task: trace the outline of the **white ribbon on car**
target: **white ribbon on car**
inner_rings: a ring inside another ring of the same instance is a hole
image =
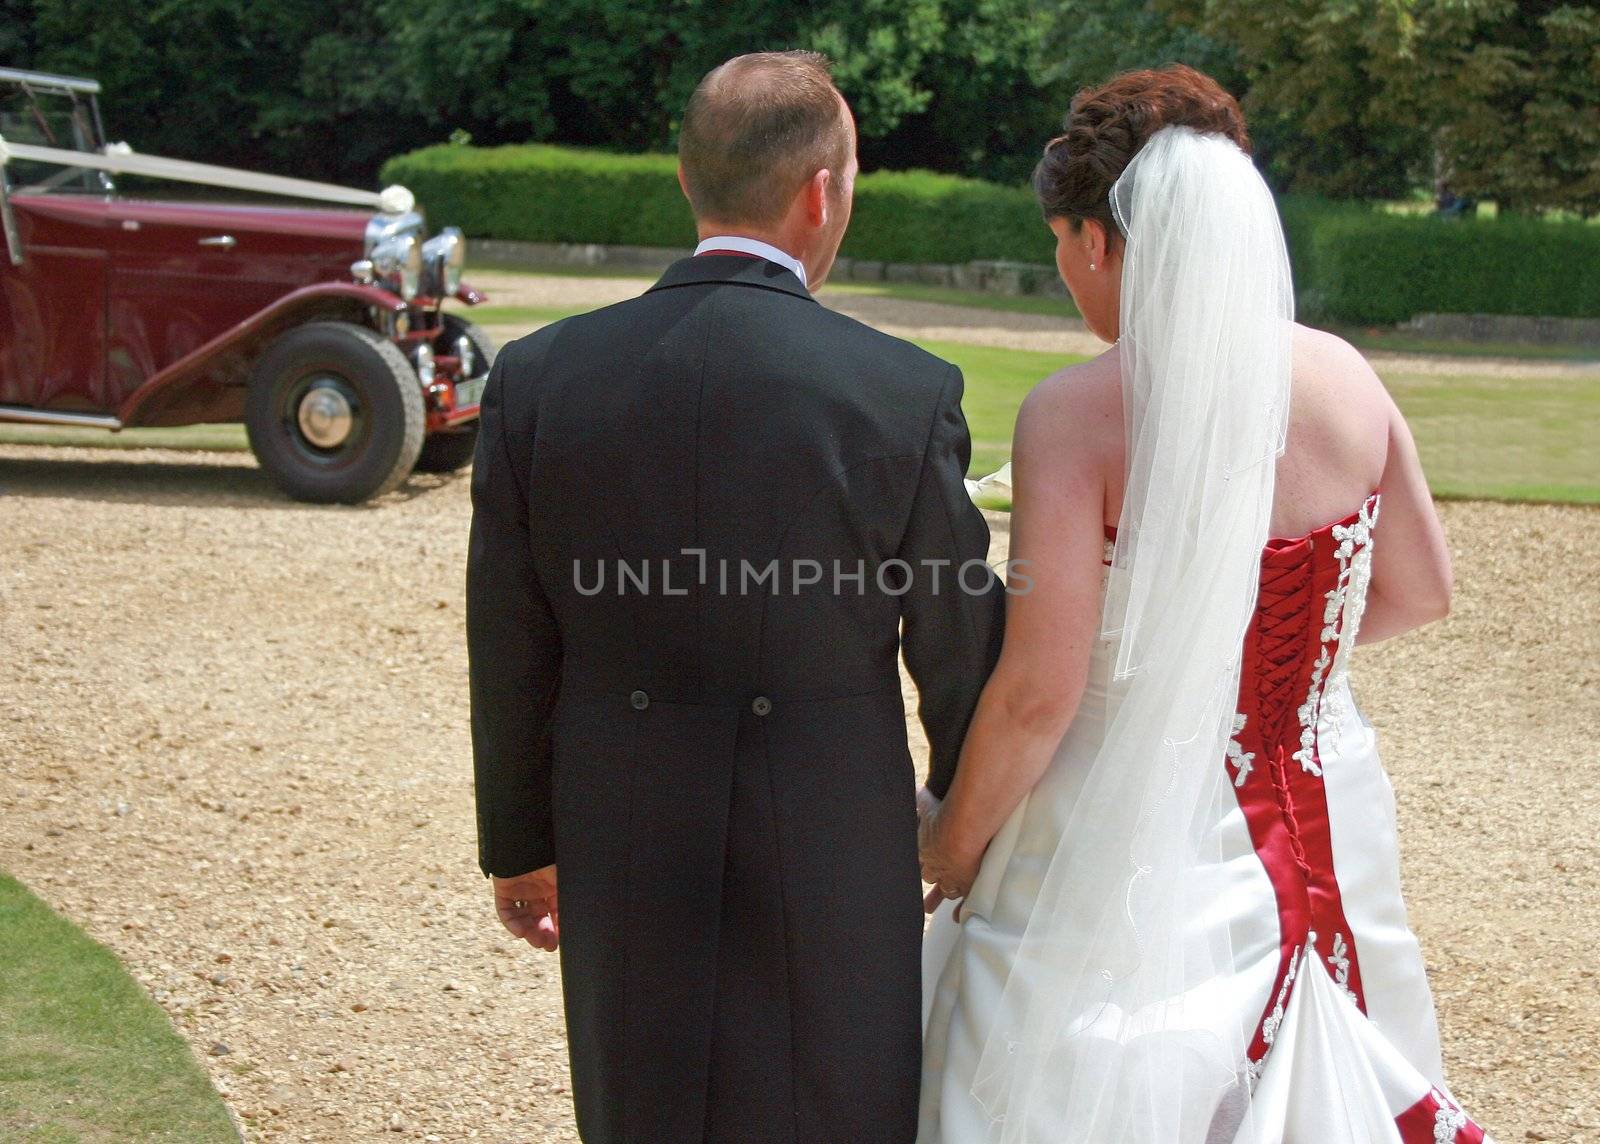
[[[374,208],[392,214],[406,213],[414,207],[414,196],[403,186],[390,186],[379,193],[318,182],[192,162],[137,154],[126,143],[108,144],[102,154],[7,142],[0,136],[0,167],[13,160],[27,161],[219,187],[310,200]]]

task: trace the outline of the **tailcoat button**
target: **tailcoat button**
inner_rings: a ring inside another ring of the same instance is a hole
[[[765,696],[758,696],[752,702],[751,709],[756,716],[765,716],[771,712],[772,704],[769,698]]]
[[[631,706],[636,710],[643,711],[648,707],[650,701],[647,693],[642,690],[636,690],[631,693],[630,700]]]

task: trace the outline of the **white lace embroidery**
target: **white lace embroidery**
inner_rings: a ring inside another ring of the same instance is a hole
[[[1372,536],[1379,515],[1380,497],[1374,493],[1363,505],[1354,522],[1347,526],[1335,526],[1332,536],[1340,544],[1335,554],[1341,564],[1341,585],[1334,590],[1338,593],[1338,610],[1343,615],[1337,634],[1339,645],[1329,679],[1330,685],[1340,683],[1348,673],[1349,663],[1367,603],[1367,592],[1370,581],[1373,551]]]
[[[1247,721],[1247,715],[1236,713],[1226,751],[1229,763],[1236,769],[1237,773],[1234,783],[1236,788],[1241,788],[1253,770],[1253,761],[1256,755],[1252,752],[1244,752],[1237,738],[1245,728]]]
[[[1331,662],[1331,656],[1327,647],[1328,629],[1324,628],[1323,643],[1309,683],[1307,701],[1297,709],[1297,717],[1301,728],[1300,737],[1300,748],[1293,753],[1293,758],[1300,763],[1304,771],[1318,777],[1322,776],[1322,770],[1316,759],[1316,730],[1325,674]]]
[[[1460,1131],[1470,1122],[1465,1113],[1439,1089],[1434,1088],[1433,1097],[1439,1106],[1435,1115],[1434,1136],[1435,1144],[1454,1144]]]
[[[1375,494],[1365,503],[1353,524],[1334,528],[1333,538],[1340,543],[1336,554],[1341,562],[1342,597],[1340,601],[1342,617],[1338,633],[1339,644],[1328,678],[1324,701],[1335,736],[1334,748],[1338,750],[1340,733],[1348,715],[1349,693],[1345,685],[1349,675],[1349,666],[1367,601],[1367,593],[1371,575],[1373,531],[1378,518],[1380,498]]]
[[[1261,1034],[1265,1048],[1260,1059],[1248,1062],[1247,1073],[1251,1085],[1260,1079],[1269,1053],[1284,1019],[1287,1001],[1301,964],[1301,954],[1305,947],[1296,947],[1289,961],[1288,968],[1271,1012],[1264,1020],[1261,1027]],[[1315,933],[1308,935],[1308,942],[1315,943]]]
[[[1322,770],[1316,759],[1317,727],[1325,703],[1336,724],[1344,717],[1345,682],[1362,615],[1365,611],[1367,588],[1371,577],[1372,532],[1377,520],[1380,498],[1375,494],[1362,505],[1354,522],[1332,528],[1339,573],[1335,586],[1326,594],[1319,656],[1314,665],[1306,702],[1297,711],[1301,729],[1300,748],[1292,756],[1312,775],[1321,776]]]
[[[1348,986],[1351,966],[1348,943],[1341,933],[1334,933],[1332,951],[1326,960],[1332,969],[1335,983],[1354,1001],[1358,1001],[1355,992]]]

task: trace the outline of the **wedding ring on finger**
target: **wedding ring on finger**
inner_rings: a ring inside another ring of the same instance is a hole
[[[965,896],[960,890],[941,884],[939,888],[943,896],[948,900],[955,900]]]

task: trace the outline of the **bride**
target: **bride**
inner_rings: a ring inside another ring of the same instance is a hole
[[[1253,167],[1238,105],[1207,76],[1179,67],[1124,75],[1075,99],[1065,133],[1048,145],[1034,184],[1057,243],[1057,265],[1090,329],[1116,345],[1097,359],[1047,378],[1025,401],[1015,432],[1011,556],[1032,583],[1013,583],[1003,655],[975,715],[955,780],[942,805],[924,792],[924,869],[937,909],[925,943],[925,1041],[920,1144],[1087,1142],[1091,1144],[1478,1142],[1485,1138],[1447,1092],[1424,963],[1401,902],[1393,795],[1348,682],[1351,649],[1444,617],[1452,584],[1447,549],[1406,424],[1368,365],[1341,339],[1293,324],[1288,261],[1272,196]]]

